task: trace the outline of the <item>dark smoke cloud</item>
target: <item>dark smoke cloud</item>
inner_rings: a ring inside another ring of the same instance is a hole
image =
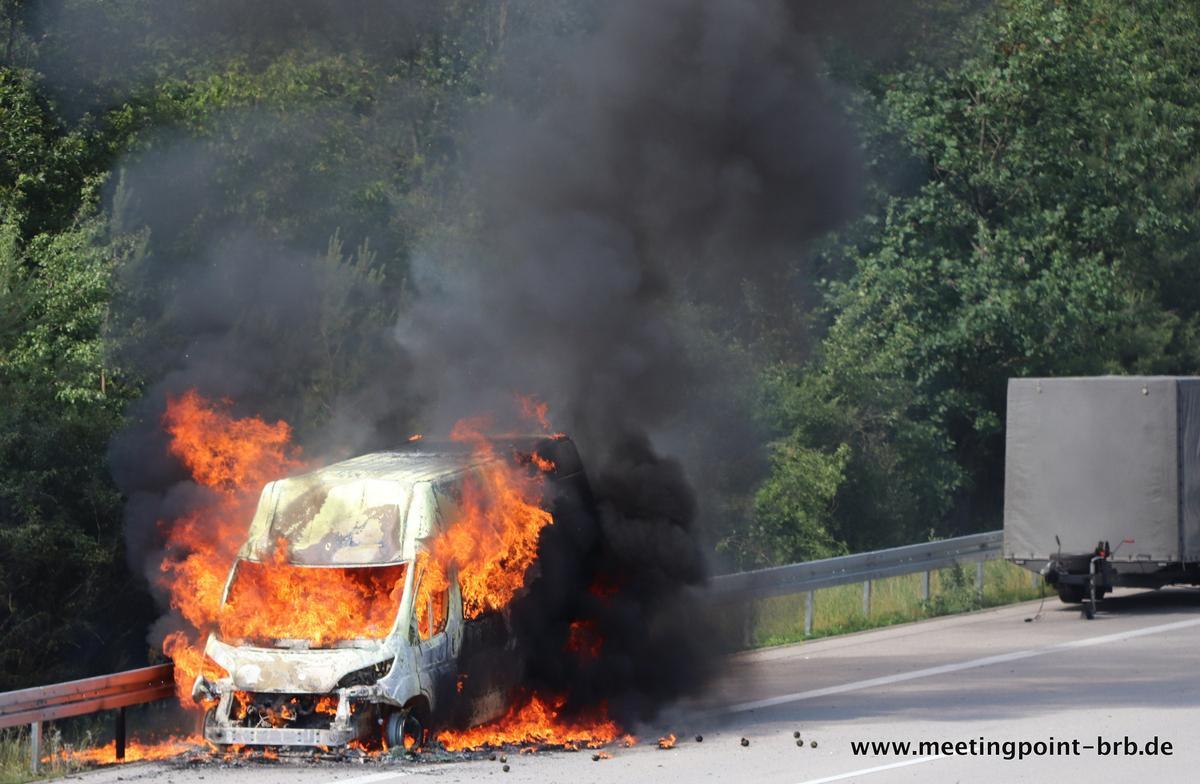
[[[419,295],[387,339],[368,321],[341,329],[358,346],[338,356],[372,357],[371,373],[351,368],[337,378],[355,378],[322,398],[329,410],[306,410],[302,390],[329,371],[325,339],[331,291],[386,307],[371,279],[248,226],[208,222],[199,238],[185,201],[190,192],[207,205],[222,190],[207,177],[210,152],[186,142],[130,167],[130,190],[143,195],[137,224],[204,248],[182,266],[162,256],[133,271],[128,326],[135,338],[127,361],[154,381],[112,450],[113,473],[129,496],[131,556],[151,568],[157,564],[155,525],[198,499],[166,452],[158,426],[165,393],[195,386],[207,396],[231,396],[246,413],[331,423],[303,434],[309,452],[335,454],[396,443],[415,420],[425,432],[443,430],[462,415],[511,411],[514,393],[537,394],[550,403],[555,425],[575,435],[592,480],[595,504],[589,534],[575,537],[553,525],[543,537],[543,570],[513,615],[529,659],[529,685],[568,694],[578,710],[605,700],[617,719],[650,720],[665,704],[700,688],[717,668],[709,611],[697,598],[708,573],[688,468],[741,461],[756,448],[752,428],[713,401],[731,372],[698,357],[679,324],[691,306],[738,313],[750,291],[767,311],[790,312],[805,304],[804,245],[850,215],[858,200],[856,145],[821,68],[816,36],[864,11],[864,4],[814,4],[808,12],[774,1],[660,0],[584,5],[582,33],[572,38],[514,38],[496,87],[499,100],[471,123],[470,178],[476,184],[474,241],[425,247],[413,275]],[[345,21],[317,13],[342,4],[296,5],[281,25],[243,20],[246,36],[319,38]],[[600,659],[583,665],[562,654],[568,622],[581,617],[595,624],[606,640]],[[666,457],[683,444],[706,455],[706,465]],[[550,64],[531,99],[531,64]],[[596,583],[619,585],[619,594],[601,601]],[[297,192],[300,215],[315,197]]]
[[[432,297],[412,309],[398,333],[435,391],[443,421],[480,403],[479,389],[495,396],[488,408],[502,407],[513,390],[538,390],[579,434],[603,433],[627,421],[638,428],[667,421],[676,413],[682,390],[697,380],[672,317],[672,305],[689,295],[735,299],[747,281],[771,281],[794,287],[788,276],[805,242],[845,217],[856,203],[857,161],[849,130],[816,71],[818,60],[778,3],[661,2],[613,4],[602,28],[564,63],[548,106],[536,116],[498,109],[476,125],[475,172],[482,191],[486,247],[475,249],[476,264],[445,279],[433,258],[424,283],[444,288],[445,297]]]
[[[713,672],[720,645],[697,588],[707,580],[694,496],[680,464],[652,447],[652,437],[710,427],[695,390],[724,375],[697,362],[679,326],[679,306],[692,301],[734,307],[748,286],[767,293],[768,308],[792,308],[803,295],[804,244],[845,219],[857,205],[858,158],[851,132],[820,72],[816,47],[800,19],[779,2],[670,1],[608,4],[595,34],[570,52],[547,88],[547,103],[536,113],[500,106],[474,126],[473,171],[479,186],[484,244],[464,251],[475,262],[448,274],[432,254],[418,281],[438,292],[416,303],[397,331],[434,406],[429,414],[441,427],[468,411],[509,409],[513,393],[534,391],[549,401],[559,423],[577,438],[592,474],[598,510],[599,542],[581,555],[600,579],[620,582],[622,591],[608,603],[587,598],[573,572],[533,584],[532,612],[518,612],[519,628],[531,655],[530,680],[553,693],[569,693],[575,708],[604,702],[623,722],[651,719],[664,704],[700,687]],[[589,618],[606,640],[598,661],[579,667],[563,656],[565,618]],[[749,427],[711,428],[736,442],[699,441],[704,450],[752,451]],[[555,609],[552,597],[579,596],[579,601]],[[561,549],[541,562],[569,558]]]
[[[121,363],[153,374],[145,396],[128,410],[128,426],[110,444],[109,465],[115,480],[129,498],[126,508],[127,553],[135,573],[146,573],[152,585],[162,558],[160,522],[179,519],[210,500],[168,453],[161,421],[167,398],[193,388],[210,399],[232,399],[237,413],[295,422],[297,435],[309,454],[335,459],[401,442],[415,403],[405,397],[409,366],[389,333],[395,309],[354,252],[333,246],[322,256],[303,252],[249,233],[235,233],[167,280],[153,258],[125,271],[124,287],[132,291],[156,291],[155,298],[123,305],[135,310],[140,320],[118,344]]]
[[[108,191],[114,229],[144,234],[143,251],[121,272],[108,339],[123,381],[142,381],[146,395],[129,409],[127,427],[109,444],[110,469],[126,497],[126,548],[134,573],[145,574],[155,593],[165,526],[211,501],[168,453],[160,422],[167,397],[194,388],[210,399],[232,398],[237,414],[287,420],[310,458],[331,460],[403,442],[419,407],[405,355],[392,336],[396,312],[404,303],[406,235],[421,210],[380,195],[381,171],[423,139],[422,153],[438,165],[442,141],[422,122],[432,113],[430,94],[413,80],[378,85],[365,78],[346,93],[318,90],[283,103],[268,101],[205,118],[203,131],[159,127],[122,161]],[[77,111],[106,107],[167,76],[187,76],[235,61],[250,69],[286,51],[299,62],[336,71],[330,81],[359,78],[340,56],[404,60],[439,41],[447,10],[440,4],[355,3],[353,8],[324,0],[250,3],[222,0],[167,4],[119,0],[99,6],[80,0],[41,4],[36,13],[47,34],[39,48],[51,88]],[[180,620],[167,616],[148,636],[153,649]]]

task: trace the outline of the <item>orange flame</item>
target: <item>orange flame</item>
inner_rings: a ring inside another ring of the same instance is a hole
[[[603,639],[597,632],[592,621],[575,621],[570,624],[568,637],[565,646],[565,650],[576,654],[583,658],[599,658],[603,643]]]
[[[49,764],[55,761],[84,765],[101,765],[170,758],[189,751],[204,747],[205,743],[199,736],[185,737],[173,736],[157,742],[145,743],[130,740],[126,743],[124,759],[120,760],[116,758],[115,742],[104,746],[85,749],[64,749],[52,757],[43,757],[42,762]]]
[[[505,461],[485,462],[478,472],[464,479],[458,514],[454,521],[430,543],[428,551],[420,553],[417,560],[419,586],[415,606],[422,609],[448,588],[450,569],[457,568],[465,618],[472,619],[483,613],[504,608],[524,585],[526,572],[537,557],[537,545],[542,529],[553,522],[552,515],[540,507],[542,475],[532,475],[518,470]],[[476,455],[489,460],[494,456],[493,445],[482,433],[486,420],[461,420],[454,426],[451,438],[471,443]]]
[[[523,705],[511,707],[503,717],[493,722],[463,731],[444,731],[438,735],[438,741],[449,751],[510,745],[542,745],[572,747],[597,747],[613,742],[622,734],[618,725],[607,717],[605,707],[601,706],[592,720],[581,719],[567,720],[559,715],[566,698],[560,697],[547,700],[533,694]]]
[[[676,736],[672,733],[658,739],[657,744],[659,748],[665,750],[674,748],[677,740]]]
[[[404,589],[406,568],[404,564],[369,567],[344,568],[295,566],[287,563],[286,542],[281,539],[269,562],[259,563],[243,560],[238,563],[227,601],[220,607],[218,619],[221,637],[227,640],[271,641],[281,639],[307,639],[317,645],[343,639],[380,639],[387,636],[395,620]]]
[[[541,401],[532,395],[527,396],[518,394],[516,398],[523,418],[535,420],[544,432],[550,432],[551,428],[548,417],[549,406],[545,401]]]
[[[530,461],[540,470],[545,473],[552,473],[556,468],[555,462],[542,457],[536,453],[532,453],[530,456]]]
[[[162,650],[175,661],[176,690],[184,707],[191,707],[190,690],[196,675],[202,672],[210,678],[220,674],[212,663],[205,661],[200,647],[206,633],[217,626],[225,583],[236,552],[244,540],[261,489],[266,482],[305,468],[299,449],[291,444],[291,428],[282,420],[271,425],[258,417],[236,418],[230,413],[230,402],[212,403],[192,389],[177,398],[169,397],[163,424],[170,438],[169,451],[183,462],[198,484],[214,491],[214,500],[202,509],[172,522],[167,532],[167,556],[160,566],[162,581],[170,592],[170,603],[192,627],[192,633],[176,632],[166,638]]]
[[[169,398],[163,421],[171,440],[170,451],[182,461],[198,484],[230,494],[236,494],[246,490],[252,491],[256,501],[258,492],[265,483],[306,466],[299,459],[300,449],[290,444],[291,430],[287,422],[277,421],[273,426],[256,417],[234,418],[229,411],[232,404],[227,400],[214,404],[204,399],[193,389],[178,398]]]

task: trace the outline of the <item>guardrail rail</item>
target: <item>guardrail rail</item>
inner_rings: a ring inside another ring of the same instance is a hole
[[[928,601],[930,592],[930,575],[932,571],[969,562],[976,562],[976,592],[982,596],[983,584],[983,562],[1002,556],[1003,531],[994,531],[955,538],[719,576],[712,579],[711,590],[719,598],[727,600],[747,600],[802,593],[806,593],[804,635],[812,634],[814,590],[847,584],[863,583],[863,614],[870,615],[872,581],[888,577],[924,572],[922,598]]]
[[[0,728],[30,724],[31,766],[35,773],[40,765],[41,727],[43,722],[117,708],[115,740],[116,759],[125,759],[125,707],[167,698],[174,695],[174,664],[164,664],[51,685],[0,693]]]

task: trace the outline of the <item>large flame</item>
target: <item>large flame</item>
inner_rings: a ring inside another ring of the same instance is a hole
[[[415,606],[421,608],[448,588],[451,569],[457,569],[465,619],[473,619],[485,612],[504,608],[524,585],[527,571],[536,559],[538,542],[542,529],[553,522],[551,514],[541,507],[543,476],[514,469],[508,462],[495,459],[493,444],[482,434],[487,421],[469,418],[456,424],[451,435],[452,439],[469,443],[482,464],[480,470],[464,478],[458,516],[417,558],[419,588]],[[553,465],[542,461],[543,470],[553,470]]]
[[[382,639],[388,635],[396,619],[404,589],[406,569],[405,564],[349,568],[295,566],[288,563],[286,543],[280,540],[269,562],[261,563],[243,560],[238,563],[227,601],[219,610],[219,628],[222,639],[268,645],[279,639],[308,640],[318,647],[328,642],[346,639]]]
[[[463,731],[446,731],[439,733],[438,740],[447,750],[455,751],[485,747],[520,745],[556,746],[571,748],[604,746],[622,737],[622,730],[615,722],[607,718],[605,706],[599,706],[590,718],[568,719],[560,714],[565,701],[564,697],[548,699],[533,695],[521,704],[512,706],[499,720]],[[625,735],[627,745],[634,743],[632,736]]]
[[[190,632],[172,632],[163,643],[164,652],[174,660],[177,692],[183,705],[191,707],[190,688],[197,674],[216,675],[214,663],[206,662],[201,651],[202,639],[219,624],[221,598],[234,556],[245,538],[261,488],[267,482],[305,468],[300,449],[291,444],[291,427],[284,421],[271,424],[257,417],[238,418],[232,415],[230,402],[213,403],[191,390],[178,397],[169,397],[162,424],[170,437],[169,449],[188,469],[196,483],[212,491],[212,500],[201,508],[166,526],[166,555],[160,567],[163,583],[169,591],[171,604],[191,626]]]
[[[203,747],[203,741],[196,737],[173,737],[154,743],[144,743],[131,740],[126,742],[124,758],[119,761],[116,756],[115,743],[93,748],[77,749],[70,748],[61,750],[56,755],[43,757],[42,762],[48,764],[59,762],[83,765],[101,765],[122,762],[126,763],[146,760],[165,759]]]

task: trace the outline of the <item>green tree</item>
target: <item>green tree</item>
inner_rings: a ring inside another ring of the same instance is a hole
[[[911,541],[929,529],[946,534],[997,526],[1001,502],[1004,404],[1007,378],[1014,376],[1141,372],[1195,372],[1200,363],[1197,339],[1200,294],[1197,198],[1200,194],[1200,12],[1193,5],[1150,2],[1007,0],[978,19],[954,45],[962,59],[948,67],[916,61],[901,72],[872,76],[856,99],[872,167],[873,209],[827,250],[832,268],[845,264],[854,273],[827,286],[828,333],[814,363],[774,374],[769,382],[781,431],[809,449],[848,448],[851,453],[826,524],[833,535],[856,549]],[[777,465],[770,484],[790,480],[826,487],[828,472],[790,477],[802,467]]]
[[[76,674],[89,658],[115,666],[142,646],[138,627],[147,603],[125,569],[119,523],[121,499],[108,476],[104,460],[109,439],[133,390],[106,369],[102,335],[112,271],[122,258],[136,251],[135,239],[110,237],[105,220],[91,205],[68,231],[38,235],[23,247],[15,239],[18,232],[10,221],[0,228],[9,241],[0,245],[0,305],[18,308],[19,327],[8,322],[0,337],[0,485],[0,599],[7,611],[0,615],[0,689],[27,685],[35,679]]]

